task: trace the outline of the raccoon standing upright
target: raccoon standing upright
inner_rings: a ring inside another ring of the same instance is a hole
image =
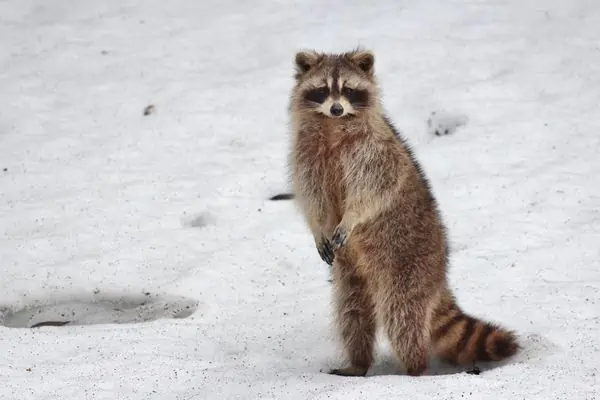
[[[408,374],[416,377],[427,370],[429,350],[442,359],[455,364],[468,364],[478,361],[497,361],[514,355],[520,346],[512,332],[464,313],[456,302],[447,280],[448,248],[445,228],[427,179],[404,139],[398,140],[398,133],[383,112],[378,84],[374,74],[374,56],[370,51],[358,50],[339,54],[300,51],[295,56],[296,75],[289,106],[293,139],[290,157],[292,182],[297,204],[306,219],[321,258],[333,266],[336,321],[350,365],[329,371],[332,375],[365,376],[372,363],[377,326],[382,326],[398,359],[402,362]]]

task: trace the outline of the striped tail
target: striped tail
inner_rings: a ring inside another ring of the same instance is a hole
[[[453,299],[442,303],[435,312],[432,322],[431,336],[434,355],[453,364],[470,364],[477,361],[499,361],[514,355],[520,348],[514,333],[494,324],[480,320],[464,313]]]

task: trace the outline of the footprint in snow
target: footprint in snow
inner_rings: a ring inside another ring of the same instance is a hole
[[[202,228],[206,227],[210,225],[214,225],[216,219],[213,213],[205,212],[189,215],[185,212],[181,219],[181,223],[183,227],[198,228]]]
[[[181,297],[147,293],[139,295],[125,295],[119,296],[95,295],[88,298],[39,301],[24,308],[16,309],[9,306],[0,306],[0,325],[13,328],[35,328],[45,326],[57,326],[107,324],[125,324],[146,322],[166,318],[186,318],[193,314],[199,305],[197,300]]]
[[[430,135],[441,136],[449,135],[454,133],[456,129],[467,124],[468,123],[468,119],[467,115],[448,112],[439,110],[440,111],[433,111],[427,120],[427,127]]]

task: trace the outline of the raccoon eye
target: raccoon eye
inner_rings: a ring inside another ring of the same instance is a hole
[[[361,90],[349,88],[346,87],[342,89],[342,93],[348,100],[351,104],[355,105],[359,105],[366,106],[368,99],[368,92],[365,90]]]
[[[305,94],[305,99],[308,101],[318,103],[322,103],[326,100],[329,95],[329,91],[328,87],[321,87],[311,90],[307,91]]]

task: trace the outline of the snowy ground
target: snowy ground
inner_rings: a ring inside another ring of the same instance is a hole
[[[125,1],[0,0],[0,322],[0,376],[0,399],[349,399],[353,398],[460,399],[600,399],[600,183],[600,5],[597,0],[379,1],[375,7],[359,1]],[[384,344],[369,378],[337,378],[320,372],[343,361],[331,331],[329,274],[292,202],[268,202],[268,196],[287,190],[287,98],[291,84],[293,53],[302,46],[342,52],[360,44],[373,50],[388,112],[413,144],[431,181],[449,227],[453,245],[451,280],[461,304],[472,313],[507,325],[520,334],[525,350],[509,362],[473,376],[435,363],[426,377],[409,378],[394,363]],[[446,137],[428,136],[426,120],[434,109],[468,117],[468,123]],[[70,320],[68,325],[26,328],[40,322]],[[152,103],[155,111],[145,117],[142,110]]]

